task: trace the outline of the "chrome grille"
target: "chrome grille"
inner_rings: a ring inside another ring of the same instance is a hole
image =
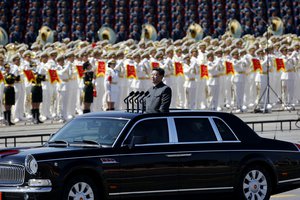
[[[5,186],[13,186],[20,185],[24,183],[25,171],[25,170],[24,166],[14,165],[0,165],[0,185]]]

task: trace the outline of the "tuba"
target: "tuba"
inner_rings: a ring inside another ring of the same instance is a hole
[[[230,20],[228,24],[227,31],[229,34],[230,35],[234,38],[240,38],[242,34],[243,30],[242,31],[242,27],[241,25],[237,20],[233,19],[234,20]]]
[[[141,41],[150,41],[148,40],[156,41],[157,37],[157,32],[155,28],[155,27],[150,24],[143,24],[142,27]]]
[[[281,18],[277,17],[273,17],[269,20],[270,24],[268,28],[268,32],[278,36],[282,35],[284,30],[283,22],[282,22]]]
[[[103,26],[98,30],[97,34],[98,32],[98,36],[99,40],[103,41],[104,40],[109,40],[107,41],[111,44],[114,44],[116,42],[117,36],[116,38],[116,34],[111,28],[107,27],[103,27]]]
[[[39,45],[40,44],[44,46],[47,43],[53,43],[54,41],[54,32],[47,26],[42,26],[40,30],[39,31],[39,35],[37,37],[36,41]]]
[[[195,39],[196,41],[200,41],[203,37],[203,31],[202,27],[198,24],[196,23],[191,24],[188,28],[187,33],[187,38]]]
[[[0,28],[0,45],[1,45],[5,46],[8,42],[8,36],[6,31],[1,27]]]

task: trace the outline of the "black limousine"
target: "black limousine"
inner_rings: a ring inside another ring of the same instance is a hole
[[[223,192],[232,192],[237,195],[236,199],[253,199],[266,200],[279,187],[300,182],[300,145],[283,141],[261,138],[253,130],[234,114],[220,112],[196,111],[185,110],[161,114],[146,114],[115,111],[85,114],[77,117],[68,123],[56,133],[52,135],[48,142],[43,147],[2,149],[0,153],[0,190],[3,194],[4,199],[37,199],[88,200],[110,199],[176,194],[180,193]]]

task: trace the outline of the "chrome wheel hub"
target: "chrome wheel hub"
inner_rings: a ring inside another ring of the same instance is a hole
[[[246,198],[246,199],[251,200],[263,200],[265,197],[267,193],[268,189],[266,178],[262,172],[258,170],[252,170],[244,177],[243,186],[243,191]]]
[[[80,183],[77,183],[70,189],[68,197],[69,200],[94,200],[94,194],[92,189],[89,184],[82,182],[78,182]]]

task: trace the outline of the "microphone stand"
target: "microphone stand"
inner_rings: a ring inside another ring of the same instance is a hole
[[[268,30],[270,25],[262,18],[263,23],[267,26],[267,32],[266,36],[267,38],[267,42],[266,46],[268,51],[267,52],[267,83],[266,87],[263,92],[259,99],[257,104],[254,109],[254,112],[259,112],[261,111],[259,107],[258,109],[258,106],[262,99],[264,98],[263,113],[265,113],[269,110],[267,110],[267,105],[271,104],[270,103],[270,90],[274,93],[278,100],[278,102],[282,104],[283,102],[281,98],[279,96],[271,86],[270,84],[269,69],[270,71],[269,64],[269,54],[268,43],[270,38],[269,37]],[[257,14],[253,9],[249,8],[250,10],[253,14],[257,15]]]
[[[139,95],[140,92],[138,91],[136,92],[135,92],[133,96],[129,99],[129,101],[131,104],[131,111],[134,112],[134,98]]]
[[[144,96],[144,91],[141,91],[137,97],[137,98],[134,99],[135,104],[136,102],[137,108],[137,112],[138,114],[140,109],[139,106],[140,102],[139,99],[143,94]]]
[[[123,100],[126,105],[126,111],[129,112],[129,98],[135,94],[133,91]]]
[[[147,95],[148,97],[149,92],[147,92],[149,91],[145,92],[144,96],[139,100],[142,105],[142,113],[146,112],[145,111],[145,100],[144,99]]]

